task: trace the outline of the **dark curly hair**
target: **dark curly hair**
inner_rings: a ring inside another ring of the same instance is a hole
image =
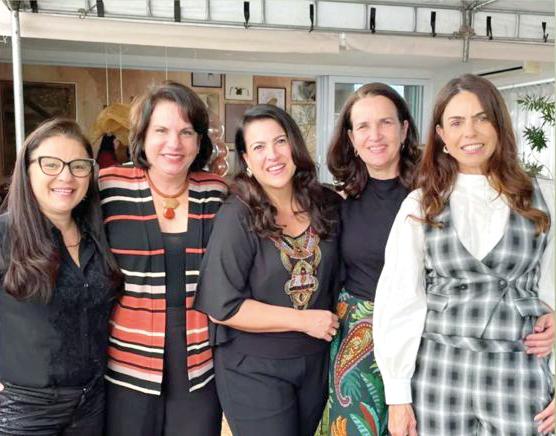
[[[318,235],[324,239],[331,233],[336,221],[337,201],[340,197],[318,183],[316,167],[308,151],[299,128],[289,114],[283,110],[273,105],[256,105],[245,112],[241,124],[235,135],[235,144],[238,155],[239,172],[234,179],[231,189],[249,208],[251,221],[254,231],[261,237],[280,236],[283,232],[276,222],[277,210],[264,190],[254,177],[249,177],[246,172],[247,166],[242,156],[246,151],[246,146],[244,138],[244,129],[251,123],[261,120],[270,119],[275,121],[283,128],[291,146],[292,158],[296,168],[293,178],[293,196],[300,209],[299,213],[307,213],[310,217],[311,225]]]

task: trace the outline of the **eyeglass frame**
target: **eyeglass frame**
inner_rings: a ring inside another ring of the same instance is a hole
[[[96,164],[95,159],[91,158],[82,158],[74,159],[68,162],[56,157],[52,156],[40,156],[36,158],[29,161],[29,164],[36,162],[38,163],[41,170],[45,175],[54,177],[59,175],[63,172],[65,167],[67,166],[71,175],[78,178],[85,178],[90,176],[94,171]],[[59,172],[55,174],[48,174],[43,168],[41,162],[44,158],[57,160],[63,164]],[[72,169],[71,164],[77,161],[85,161],[91,163],[90,170],[88,174],[83,176],[79,176],[74,173]]]

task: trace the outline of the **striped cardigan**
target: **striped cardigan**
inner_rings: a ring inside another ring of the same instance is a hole
[[[150,189],[143,170],[130,166],[105,168],[100,172],[99,183],[105,227],[110,246],[125,277],[125,287],[111,318],[106,379],[113,383],[148,394],[160,395],[163,371],[166,314],[164,245]],[[202,257],[211,231],[213,219],[227,192],[227,187],[223,179],[213,174],[202,172],[196,172],[189,175],[189,197],[188,228],[191,244],[186,249],[186,330],[187,362],[183,362],[190,382],[190,391],[202,388],[214,377],[212,355],[208,342],[208,321],[206,315],[192,309]]]

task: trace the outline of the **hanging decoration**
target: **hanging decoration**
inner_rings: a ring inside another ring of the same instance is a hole
[[[108,55],[105,45],[105,75],[106,101],[104,109],[98,115],[96,120],[91,129],[89,137],[92,144],[96,144],[100,139],[106,136],[114,136],[122,146],[123,150],[115,150],[117,155],[128,155],[127,151],[129,143],[128,139],[130,127],[129,117],[131,105],[123,103],[123,80],[122,57],[121,45],[119,49],[119,76],[120,102],[110,102],[108,66]]]
[[[213,145],[213,150],[211,158],[208,165],[211,172],[221,176],[226,176],[229,170],[229,165],[227,160],[228,150],[224,142],[224,127],[218,116],[213,112],[209,110],[209,128],[208,135]]]

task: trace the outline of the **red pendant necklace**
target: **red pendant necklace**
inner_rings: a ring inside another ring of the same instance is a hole
[[[162,192],[155,186],[149,175],[146,171],[146,177],[150,187],[156,194],[163,198],[163,216],[168,219],[173,219],[175,216],[175,210],[179,205],[179,201],[176,199],[180,196],[185,192],[188,186],[187,179],[184,183],[184,185],[177,193],[173,195],[169,195]]]

